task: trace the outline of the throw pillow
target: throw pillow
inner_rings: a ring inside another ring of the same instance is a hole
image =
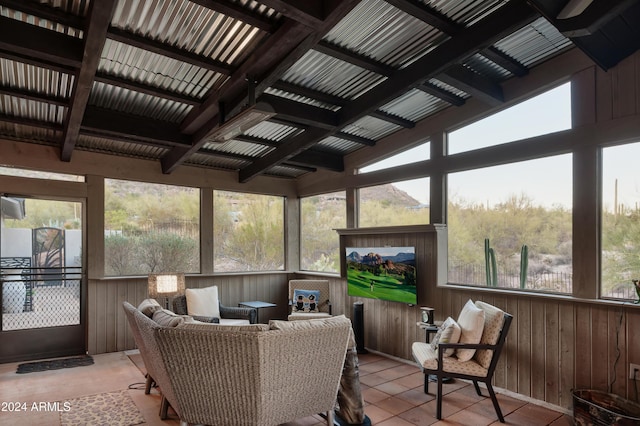
[[[461,329],[455,320],[450,317],[448,317],[442,324],[435,336],[430,344],[433,350],[437,352],[439,343],[458,343],[461,335]],[[452,356],[455,352],[455,348],[448,348],[444,351],[443,356],[448,357]]]
[[[184,323],[186,318],[171,311],[162,308],[154,312],[152,318],[156,323],[162,326],[169,327],[175,327]]]
[[[476,306],[471,300],[468,300],[459,315],[457,322],[461,329],[460,343],[475,344],[480,343],[484,326],[484,311]],[[477,349],[457,349],[456,354],[460,361],[468,361],[472,359]]]
[[[292,312],[311,312],[315,313],[319,312],[318,309],[318,303],[320,296],[320,290],[312,290],[294,289],[294,294],[293,301]]]
[[[210,287],[202,288],[186,289],[185,294],[187,305],[187,313],[192,316],[213,317],[220,318],[219,302],[218,295],[218,286],[212,286]]]
[[[148,317],[151,318],[156,311],[162,309],[161,305],[154,299],[144,299],[138,307],[138,310]]]
[[[504,312],[500,309],[494,306],[481,301],[476,301],[475,305],[480,308],[485,312],[485,322],[481,340],[480,343],[485,344],[495,345],[497,342],[504,323]],[[493,351],[486,349],[477,350],[476,358],[480,364],[485,368],[489,367],[493,355]]]

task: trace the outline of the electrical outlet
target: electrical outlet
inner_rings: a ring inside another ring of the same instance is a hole
[[[636,380],[640,380],[640,365],[636,364],[630,363],[629,370],[629,379]]]

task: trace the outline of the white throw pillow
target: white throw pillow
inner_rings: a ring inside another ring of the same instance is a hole
[[[431,348],[436,352],[440,343],[458,343],[460,338],[461,333],[461,329],[457,322],[450,317],[448,317],[442,324],[439,329],[435,336],[431,342]],[[444,351],[443,356],[447,357],[452,356],[455,352],[455,348],[448,348]]]
[[[200,316],[220,318],[218,291],[217,286],[213,286],[209,287],[203,288],[186,289],[185,293],[187,304],[187,310],[189,315],[194,316]]]
[[[484,327],[484,311],[476,306],[471,300],[468,300],[460,313],[457,322],[461,329],[460,343],[475,344],[480,343]],[[472,359],[477,349],[457,349],[456,354],[460,361],[468,361]]]

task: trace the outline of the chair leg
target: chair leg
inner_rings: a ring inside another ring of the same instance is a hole
[[[148,395],[150,392],[153,383],[153,379],[148,373],[146,376],[145,392],[144,393]]]
[[[327,426],[334,426],[335,418],[335,411],[333,410],[329,410],[328,412],[327,410],[326,416]]]
[[[166,420],[168,417],[168,413],[169,403],[165,396],[163,394],[161,402],[160,413],[159,415],[161,420]]]
[[[429,380],[429,373],[428,375],[425,371],[424,376],[424,393],[427,394],[429,393],[429,386],[428,388]]]
[[[482,396],[481,391],[479,387],[478,382],[474,380],[473,383],[476,391],[478,395],[478,396]]]
[[[442,420],[442,376],[438,375],[437,376],[437,411],[436,416],[438,420]]]
[[[486,382],[486,385],[492,401],[497,415],[501,423],[505,423],[505,421],[499,405],[497,399],[496,395],[494,391],[490,382]]]

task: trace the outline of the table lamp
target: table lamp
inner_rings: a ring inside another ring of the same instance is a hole
[[[185,288],[185,276],[181,273],[162,273],[160,274],[149,274],[148,279],[148,297],[156,299],[160,297],[164,298],[165,308],[169,310],[169,298],[178,295],[184,294]]]

